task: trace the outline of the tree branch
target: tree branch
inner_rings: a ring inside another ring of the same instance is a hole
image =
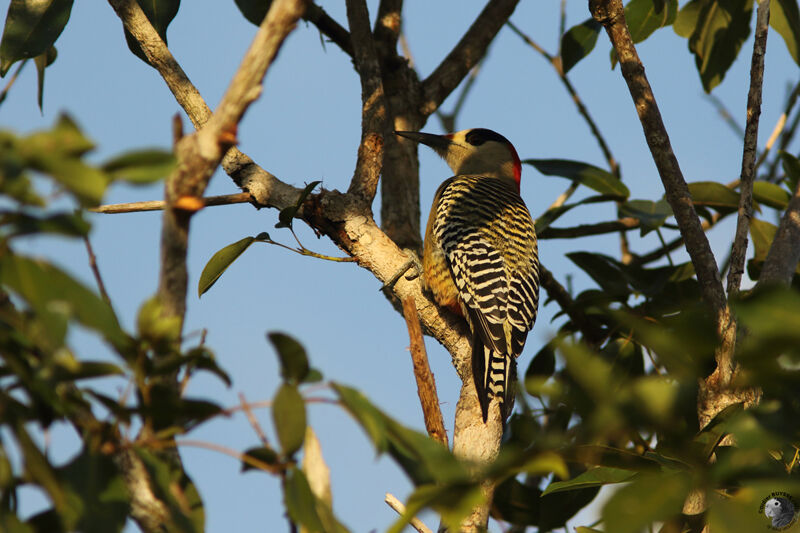
[[[773,283],[790,284],[800,259],[800,182],[783,216],[764,263],[758,282],[759,286]]]
[[[597,344],[605,337],[605,333],[596,325],[591,322],[580,306],[576,306],[573,299],[567,291],[555,278],[552,273],[540,263],[539,268],[539,276],[541,287],[545,289],[549,297],[556,301],[564,311],[578,330],[582,332],[586,341],[592,344]]]
[[[326,36],[340,48],[344,52],[352,57],[353,53],[351,37],[348,31],[332,18],[319,6],[310,1],[307,5],[306,12],[303,19],[315,25],[322,34]]]
[[[378,9],[377,17],[375,22],[374,33],[375,41],[378,48],[384,52],[380,55],[396,54],[397,43],[400,35],[401,28],[403,0],[381,0]]]
[[[628,86],[643,128],[646,139],[666,192],[666,198],[672,208],[701,286],[704,300],[714,311],[719,334],[727,330],[730,319],[730,315],[716,262],[698,216],[694,208],[688,188],[672,148],[651,88],[633,42],[625,20],[623,7],[620,0],[590,0],[590,9],[594,18],[604,26],[618,56],[622,74]]]
[[[347,0],[347,11],[354,52],[354,65],[360,76],[362,92],[362,132],[355,171],[347,193],[359,196],[363,199],[366,205],[371,205],[375,195],[383,163],[383,152],[384,140],[391,130],[388,118],[388,112],[381,74],[372,33],[370,29],[369,14],[364,0]]]
[[[630,217],[625,217],[618,220],[563,228],[547,227],[536,235],[541,240],[551,239],[574,238],[625,231],[638,228],[640,227],[640,220]]]
[[[519,0],[490,0],[471,26],[454,48],[428,78],[423,81],[422,86],[423,95],[420,110],[421,114],[426,117],[432,114],[459,84],[469,72],[483,57],[494,38],[513,12]]]
[[[744,139],[740,186],[740,196],[736,229],[731,251],[730,269],[727,280],[727,290],[729,298],[738,294],[743,273],[748,241],[748,233],[752,211],[752,199],[756,160],[759,120],[761,109],[764,62],[769,25],[769,0],[758,0],[756,28],[750,73],[750,86],[747,103],[747,118]]]
[[[403,302],[403,310],[410,338],[410,350],[417,387],[427,432],[435,440],[448,447],[448,440],[439,403],[434,376],[430,369],[416,307],[413,298],[405,298]]]

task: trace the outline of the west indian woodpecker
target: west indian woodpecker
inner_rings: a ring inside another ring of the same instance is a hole
[[[431,292],[436,302],[465,318],[472,334],[472,371],[484,422],[486,422],[492,397],[500,402],[500,413],[504,422],[513,408],[516,359],[522,351],[537,314],[539,282],[537,240],[532,219],[520,195],[521,164],[513,145],[503,136],[491,130],[479,128],[443,135],[397,131],[398,135],[429,146],[445,160],[455,174],[443,182],[436,191],[427,224],[422,265],[424,287]]]

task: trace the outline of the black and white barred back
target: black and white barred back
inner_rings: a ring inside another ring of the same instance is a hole
[[[518,192],[517,185],[512,180],[464,174],[447,179],[437,191],[436,215],[433,224],[433,237],[443,252],[458,293],[460,303],[473,335],[472,368],[484,421],[486,421],[491,397],[498,397],[501,402],[501,413],[505,421],[513,406],[513,383],[516,373],[516,359],[522,351],[528,334],[534,324],[537,312],[539,283],[537,241],[531,216]]]

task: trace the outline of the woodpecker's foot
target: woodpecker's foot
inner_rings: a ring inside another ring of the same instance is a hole
[[[405,275],[405,279],[410,281],[419,277],[422,271],[422,266],[420,261],[415,252],[406,248],[405,252],[409,258],[397,272],[382,286],[380,290],[389,289],[400,279],[400,277]]]

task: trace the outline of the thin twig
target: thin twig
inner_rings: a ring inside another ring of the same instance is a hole
[[[414,374],[427,432],[435,440],[448,447],[448,440],[439,403],[434,376],[430,368],[415,303],[413,298],[407,298],[402,301],[404,314],[410,338],[410,349],[413,365]]]
[[[714,105],[718,113],[723,120],[738,137],[744,137],[745,131],[739,124],[727,108],[722,100],[714,93],[705,94],[705,98]]]
[[[164,210],[166,202],[162,200],[156,200],[154,201],[147,201],[104,205],[88,209],[92,212],[107,214],[113,214]],[[236,204],[252,202],[252,196],[248,193],[238,193],[233,194],[205,197],[201,199],[205,207]]]
[[[575,104],[579,113],[583,118],[597,142],[609,166],[610,171],[619,179],[621,175],[619,166],[598,126],[592,117],[566,74],[563,70],[562,61],[560,56],[554,56],[550,54],[530,37],[524,33],[515,25],[510,21],[506,24],[527,44],[540,54],[553,68]]]
[[[4,88],[0,94],[0,103],[2,103],[6,98],[11,88],[19,76],[22,69],[27,63],[29,59],[23,59],[13,74],[9,79],[7,83]]]
[[[590,236],[611,233],[639,228],[641,224],[638,219],[630,217],[626,217],[618,220],[563,228],[547,227],[536,235],[541,240],[551,239],[572,238]]]
[[[758,0],[756,28],[750,73],[750,86],[747,103],[747,113],[741,170],[740,197],[735,235],[731,250],[730,268],[727,280],[728,298],[735,296],[739,291],[742,276],[744,272],[744,265],[748,242],[748,231],[752,214],[752,202],[753,184],[755,177],[755,166],[759,120],[761,112],[761,108],[764,62],[769,25],[770,0]]]
[[[755,167],[757,170],[766,158],[776,140],[784,133],[787,120],[791,113],[800,95],[800,83],[797,83],[789,96],[784,110],[777,122],[770,137],[767,142],[763,151],[756,162]],[[785,144],[782,144],[781,149],[785,148]]]
[[[250,408],[250,403],[249,405],[244,394],[240,392],[238,396],[240,401],[240,406],[251,426],[259,438],[264,447],[269,446],[269,441],[259,422]]]
[[[83,238],[87,252],[89,261],[89,265],[91,269],[102,298],[109,306],[113,306],[111,300],[107,291],[98,266],[96,256],[94,252],[88,236],[84,236]]]
[[[403,503],[393,495],[390,493],[386,493],[385,500],[386,503],[401,516],[405,515],[406,509]],[[415,517],[410,519],[409,524],[419,533],[433,533],[422,521]]]
[[[321,33],[328,37],[333,42],[339,46],[342,51],[351,56],[353,55],[351,38],[349,32],[336,21],[332,18],[319,6],[312,2],[307,3],[306,12],[303,19],[315,25]]]

